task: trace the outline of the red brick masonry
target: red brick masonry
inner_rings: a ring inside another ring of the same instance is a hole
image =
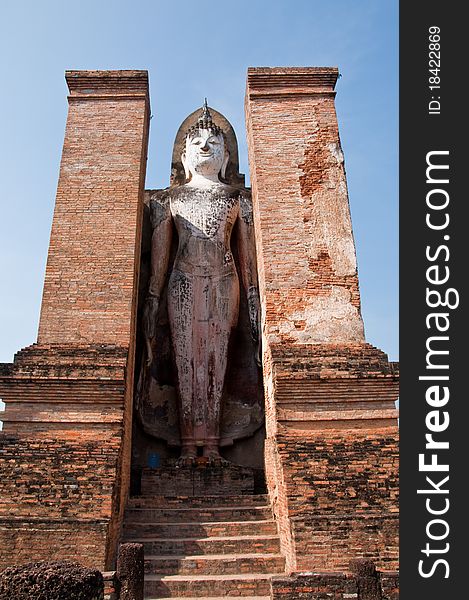
[[[266,412],[265,468],[270,503],[274,511],[288,573],[314,570],[315,574],[272,581],[274,599],[334,597],[360,599],[360,577],[348,574],[350,559],[369,558],[379,567],[382,597],[396,599],[397,537],[397,419],[398,369],[385,354],[365,342],[344,166],[334,105],[337,68],[268,68],[249,69],[246,102],[247,127],[263,322],[263,364]],[[149,112],[147,73],[142,71],[67,72],[70,103],[44,289],[38,343],[18,353],[13,364],[0,365],[0,397],[6,401],[5,427],[0,436],[0,566],[40,559],[67,558],[102,569],[113,568],[129,485],[136,308]],[[266,577],[243,593],[267,595],[271,580]],[[216,591],[211,582],[203,581],[193,594]],[[376,579],[370,587],[378,591]]]
[[[360,307],[358,279],[343,160],[334,105],[334,87],[339,72],[334,68],[249,68],[246,95],[246,119],[263,316],[263,364],[266,399],[266,475],[270,498],[279,524],[282,548],[287,560],[287,571],[346,571],[351,558],[372,558],[380,568],[397,569],[398,430],[395,403],[398,393],[398,368],[388,362],[386,354],[365,343]]]
[[[4,430],[0,435],[0,566],[40,559],[71,559],[100,569],[112,567],[129,485],[136,304],[149,117],[148,74],[144,71],[68,71],[66,77],[70,91],[69,108],[46,273],[38,339],[38,344],[18,353],[13,364],[0,365],[0,397],[5,400]]]
[[[376,600],[399,600],[399,580],[397,572],[376,572],[373,577],[362,578],[354,574],[334,573],[325,573],[303,574],[290,577],[276,577],[272,580],[271,593],[272,600]]]

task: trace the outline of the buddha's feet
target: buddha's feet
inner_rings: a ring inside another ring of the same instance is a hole
[[[220,455],[218,447],[207,446],[204,447],[203,456],[208,459],[210,465],[217,466],[225,466],[230,463]]]
[[[195,446],[183,446],[181,452],[180,456],[176,463],[177,467],[189,467],[194,465],[197,456],[197,452]]]

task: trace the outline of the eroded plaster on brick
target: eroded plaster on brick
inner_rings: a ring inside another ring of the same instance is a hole
[[[305,233],[310,238],[309,255],[314,258],[322,248],[326,248],[333,262],[334,275],[343,276],[355,274],[357,268],[351,221],[350,217],[347,187],[345,177],[343,153],[339,141],[326,142],[331,135],[330,127],[317,131],[306,138],[304,150],[304,161],[298,165],[302,173],[299,178],[301,196],[303,200],[303,218]],[[333,135],[339,136],[336,130]]]
[[[357,308],[350,303],[350,293],[341,286],[333,286],[327,296],[317,296],[309,297],[306,304],[302,307],[291,312],[284,310],[283,318],[276,329],[272,328],[269,332],[268,338],[270,343],[279,343],[287,336],[292,343],[325,343],[337,340],[349,342],[360,341],[364,339],[364,331],[363,322]]]

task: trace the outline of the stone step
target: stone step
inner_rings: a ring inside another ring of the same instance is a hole
[[[198,538],[227,537],[248,536],[254,533],[261,536],[266,535],[277,535],[277,526],[273,519],[257,521],[207,522],[183,523],[178,522],[172,523],[161,523],[145,522],[125,524],[125,541],[129,541],[134,538],[142,538],[146,539],[153,538]]]
[[[194,538],[177,538],[173,539],[163,538],[130,538],[125,541],[136,543],[143,543],[145,556],[154,555],[177,555],[190,556],[204,554],[231,554],[235,553],[246,554],[252,553],[273,554],[278,554],[280,551],[280,545],[278,535],[276,534],[261,536],[263,535],[228,537]]]
[[[244,574],[240,575],[203,575],[199,576],[177,575],[145,575],[145,598],[156,598],[193,597],[206,596],[210,598],[217,597],[235,596],[250,597],[270,595],[270,579],[278,574]]]
[[[182,575],[217,575],[281,573],[285,570],[285,558],[278,554],[221,554],[219,555],[195,555],[190,557],[180,556],[145,556],[145,574]]]
[[[178,523],[207,522],[255,521],[272,518],[272,513],[269,506],[251,506],[247,507],[240,506],[236,507],[207,507],[203,508],[199,507],[195,508],[128,508],[125,514],[125,520],[127,525],[138,522]]]
[[[205,507],[235,507],[268,506],[269,502],[268,495],[264,494],[251,495],[222,496],[138,496],[130,498],[128,502],[128,508],[175,508],[179,507],[183,508],[192,507],[190,508]]]

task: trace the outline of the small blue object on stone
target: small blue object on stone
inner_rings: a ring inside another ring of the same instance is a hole
[[[152,469],[155,469],[160,467],[160,455],[157,453],[149,453],[148,458],[148,467]]]

